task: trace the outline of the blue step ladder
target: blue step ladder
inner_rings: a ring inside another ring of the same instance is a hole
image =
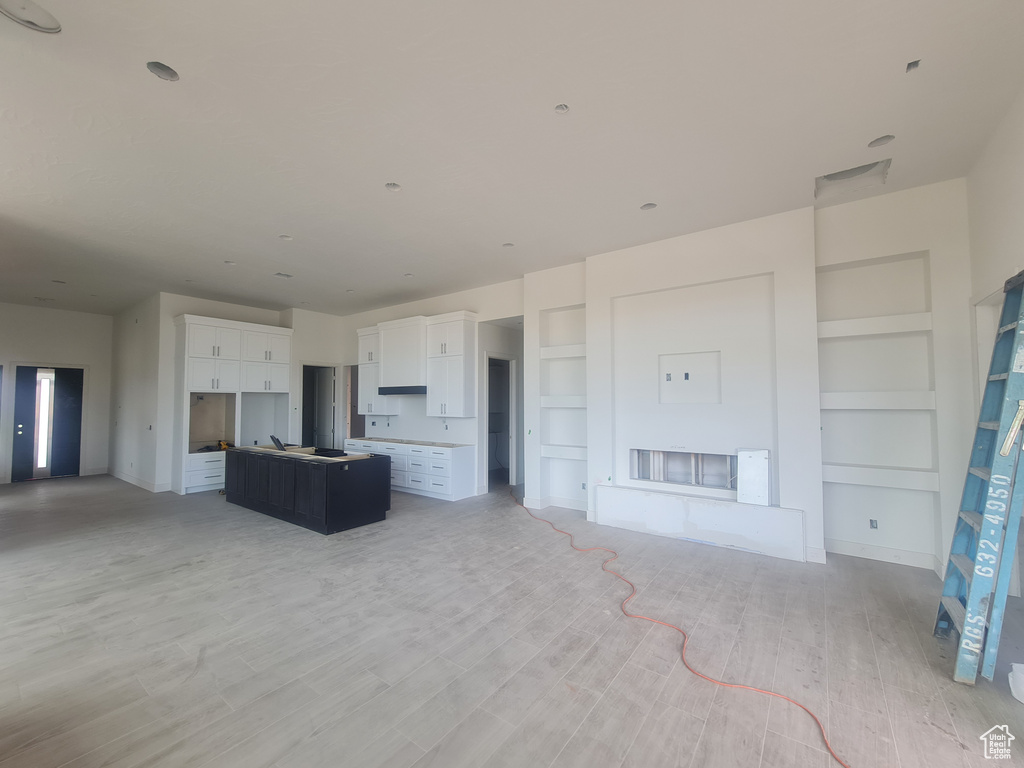
[[[952,543],[935,628],[935,635],[947,636],[954,627],[960,634],[953,677],[956,682],[974,685],[980,665],[983,678],[993,679],[1024,500],[1024,464],[1021,460],[1021,426],[1024,421],[1024,271],[1005,282],[1003,307]]]

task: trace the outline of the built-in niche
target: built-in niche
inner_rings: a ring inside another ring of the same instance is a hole
[[[235,393],[191,393],[189,400],[189,453],[195,453],[210,446],[217,447],[219,441],[233,441],[235,434],[236,408]]]

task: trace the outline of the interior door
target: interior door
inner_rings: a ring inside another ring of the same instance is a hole
[[[336,403],[335,390],[335,369],[330,367],[317,368],[316,397],[316,408],[315,447],[320,448],[335,448],[335,407]]]

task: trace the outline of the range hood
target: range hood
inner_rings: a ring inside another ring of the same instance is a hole
[[[425,395],[427,392],[427,387],[424,385],[410,385],[406,386],[382,386],[378,387],[378,394],[383,396],[388,395]]]

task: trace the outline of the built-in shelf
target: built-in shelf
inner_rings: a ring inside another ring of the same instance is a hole
[[[541,397],[541,408],[586,408],[586,395],[548,395]]]
[[[932,314],[927,312],[818,322],[818,339],[831,338],[891,334],[928,331],[932,330]]]
[[[824,482],[885,487],[901,489],[939,492],[939,477],[936,471],[827,464],[822,465],[822,478]]]
[[[541,347],[540,352],[541,359],[565,358],[582,357],[586,356],[586,344],[568,344],[553,346]]]
[[[877,391],[875,392],[824,392],[820,394],[820,406],[822,410],[935,410],[935,393],[931,391]]]
[[[587,457],[587,450],[586,446],[555,445],[541,445],[540,451],[543,458],[552,458],[578,460],[586,461]]]

